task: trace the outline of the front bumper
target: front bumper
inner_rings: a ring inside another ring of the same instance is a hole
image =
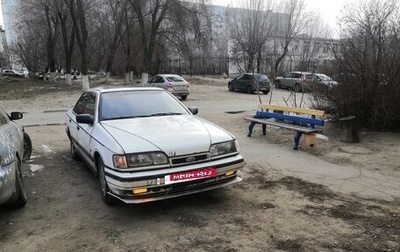
[[[239,169],[243,167],[244,161],[242,156],[236,154],[236,156],[203,163],[148,171],[132,172],[121,172],[113,170],[109,168],[105,169],[107,183],[111,191],[110,194],[126,203],[142,203],[172,198],[201,192],[220,188],[243,180],[243,174]],[[211,168],[215,168],[216,172],[216,176],[170,184],[166,183],[165,178],[171,174],[202,170]],[[133,193],[137,189],[145,189],[145,192],[139,193]]]

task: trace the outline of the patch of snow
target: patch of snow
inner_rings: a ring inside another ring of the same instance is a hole
[[[44,169],[44,166],[42,165],[33,164],[29,164],[30,168],[30,171],[34,173],[39,171],[39,172]]]

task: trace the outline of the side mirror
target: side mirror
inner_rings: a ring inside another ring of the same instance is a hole
[[[89,114],[79,114],[81,115],[77,115],[76,118],[77,123],[79,123],[93,125],[94,121],[94,116],[93,116]]]
[[[189,108],[188,108],[193,115],[199,114],[198,113],[198,108],[196,107],[191,107]]]
[[[21,119],[23,118],[23,114],[20,112],[11,112],[10,119],[11,120],[16,120]]]

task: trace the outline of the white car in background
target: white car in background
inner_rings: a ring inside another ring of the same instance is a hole
[[[25,77],[25,74],[22,72],[21,72],[14,70],[3,70],[3,76],[16,77],[21,78]]]
[[[176,96],[181,97],[182,100],[186,100],[190,92],[189,91],[189,82],[188,82],[182,77],[178,75],[172,74],[159,74],[154,76],[147,82],[146,86],[153,87],[158,87],[167,90]]]
[[[208,121],[196,116],[198,108],[188,108],[169,92],[160,88],[93,88],[84,92],[75,105],[66,112],[66,132],[70,140],[70,147],[73,158],[81,157],[99,178],[103,201],[107,204],[113,204],[117,199],[126,203],[141,203],[171,198],[219,188],[242,181],[242,174],[240,170],[244,164],[244,160],[239,151],[238,143],[234,136],[222,128]]]

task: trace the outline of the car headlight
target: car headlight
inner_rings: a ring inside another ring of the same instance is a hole
[[[218,156],[225,155],[238,152],[239,151],[239,147],[237,141],[235,140],[236,141],[232,141],[214,144],[210,147],[210,153],[212,157]]]
[[[151,152],[149,153],[140,153],[136,154],[120,155],[115,155],[113,156],[114,166],[121,169],[126,168],[131,168],[147,166],[160,165],[168,164],[168,159],[166,155],[164,153],[160,152]]]

